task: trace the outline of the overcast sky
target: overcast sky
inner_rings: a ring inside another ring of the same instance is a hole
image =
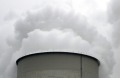
[[[120,1],[118,0],[0,0],[0,78],[17,78],[16,65],[15,63],[18,58],[25,55],[32,53],[40,52],[45,51],[68,51],[72,52],[81,53],[93,56],[99,59],[101,63],[100,70],[100,78],[116,78],[120,77],[120,56],[120,25]]]

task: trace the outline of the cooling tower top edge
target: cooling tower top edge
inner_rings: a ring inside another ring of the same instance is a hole
[[[50,54],[69,54],[76,55],[81,56],[79,55],[90,57],[90,58],[95,60],[96,62],[97,60],[98,65],[100,65],[100,61],[96,58],[92,56],[84,54],[78,53],[66,52],[61,51],[63,52],[60,51],[54,51],[56,52],[52,51],[50,52],[43,52],[31,54],[23,56],[18,59],[17,58],[16,64],[18,65],[19,62],[23,59],[28,57],[37,55]]]

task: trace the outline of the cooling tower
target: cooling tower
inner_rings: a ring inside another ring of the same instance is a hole
[[[98,60],[95,58],[87,55],[74,53],[64,52],[42,52],[44,53],[40,53],[32,54],[19,58],[16,63],[17,63],[18,67],[18,78],[98,78],[99,64],[100,64]]]

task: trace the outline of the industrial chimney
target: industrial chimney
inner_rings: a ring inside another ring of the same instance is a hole
[[[98,78],[99,64],[100,64],[98,60],[95,58],[87,55],[75,53],[63,52],[45,52],[41,53],[38,53],[32,54],[19,58],[16,63],[17,63],[18,67],[18,78]]]

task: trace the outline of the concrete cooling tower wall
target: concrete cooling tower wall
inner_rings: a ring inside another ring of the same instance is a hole
[[[17,61],[18,69],[17,73],[18,71],[18,78],[98,78],[99,65],[99,61],[96,58],[86,55],[74,53],[64,52],[43,52],[45,53],[40,53],[28,55],[20,58]]]

